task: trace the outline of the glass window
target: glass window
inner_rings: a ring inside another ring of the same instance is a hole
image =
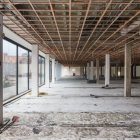
[[[51,83],[52,81],[52,61],[50,61],[49,64],[49,79]]]
[[[31,54],[33,54],[29,51],[31,50],[25,49],[19,46],[15,43],[12,42],[7,39],[3,40],[3,92],[4,94],[3,99],[5,100],[15,96],[30,89],[31,89],[31,76],[32,78],[31,71]],[[42,77],[44,71],[41,69]],[[43,79],[41,79],[41,83],[43,83]],[[44,67],[42,66],[41,66],[42,68]]]
[[[39,86],[43,85],[44,83],[45,85],[45,58],[41,56],[39,56]]]
[[[16,71],[17,65],[17,46],[5,40],[3,40],[3,94],[4,92],[3,97],[4,101],[5,100],[10,98],[16,95],[17,91],[16,93],[17,86],[16,84],[17,76],[17,69]]]
[[[32,73],[31,68],[32,58],[32,54],[33,53],[29,52],[29,89],[31,89],[31,83]]]
[[[28,90],[28,50],[26,50],[20,47],[18,47],[18,93],[21,93]]]

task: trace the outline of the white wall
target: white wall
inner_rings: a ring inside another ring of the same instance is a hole
[[[6,35],[4,36],[18,43],[19,44],[20,44],[25,47],[29,49],[30,50],[32,50],[32,45],[16,34],[6,27],[4,25],[3,29],[3,33]]]
[[[44,53],[41,51],[39,51],[39,55],[43,56],[45,59],[45,53]]]
[[[58,61],[55,62],[55,68],[56,66],[55,71],[55,79],[58,80],[62,77],[62,66],[59,62],[58,64]]]
[[[74,73],[79,76],[80,76],[80,67],[62,67],[62,76],[72,76],[73,74]]]
[[[20,44],[26,48],[30,50],[32,50],[32,45],[22,38],[6,27],[4,25],[3,29],[3,33],[4,31],[5,37],[6,37],[10,39],[19,44]],[[45,53],[44,53],[41,51],[39,51],[39,54],[44,57],[45,57]]]

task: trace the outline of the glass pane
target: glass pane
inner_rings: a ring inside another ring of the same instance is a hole
[[[16,95],[16,76],[17,78],[16,72],[17,74],[16,70],[16,66],[17,60],[16,54],[17,46],[5,40],[3,40],[3,94],[4,92],[3,99],[5,100],[10,98]]]
[[[50,61],[49,66],[49,79],[51,83],[52,81],[52,61]]]
[[[32,58],[32,54],[33,53],[29,52],[29,89],[31,89],[31,83],[32,73],[31,68]]]
[[[43,85],[44,83],[45,85],[45,58],[40,56],[39,57],[39,86]]]
[[[20,93],[28,90],[28,51],[24,49],[19,47],[18,50],[18,93]]]
[[[41,57],[39,55],[39,87],[41,84]]]
[[[46,59],[42,58],[42,84],[45,84],[45,60]]]

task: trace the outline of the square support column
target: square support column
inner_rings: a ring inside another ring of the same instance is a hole
[[[34,96],[38,96],[39,88],[39,80],[38,73],[39,75],[38,66],[39,65],[38,58],[39,52],[38,45],[33,45],[32,48],[32,95]]]
[[[96,59],[96,83],[99,83],[99,59]]]
[[[55,83],[55,59],[52,59],[52,83]]]
[[[49,74],[50,70],[49,65],[50,61],[49,63],[50,59],[50,58],[49,54],[46,54],[45,61],[45,83],[46,87],[48,87],[49,89],[50,85]]]
[[[57,75],[58,73],[57,80],[59,80],[60,79],[62,75],[61,75],[62,63],[61,65],[58,61],[58,70]]]
[[[90,78],[88,79],[93,80],[94,80],[94,70],[93,72],[94,64],[92,60],[90,63]]]
[[[105,86],[109,86],[110,82],[110,55],[108,54],[106,54],[105,59]]]
[[[129,46],[125,45],[125,65],[124,70],[125,68],[124,73],[124,96],[126,97],[130,97],[131,95],[131,46]]]
[[[57,60],[55,63],[55,80],[58,80],[59,78],[59,64]]]
[[[3,17],[4,16],[0,15],[0,55],[1,53],[0,58],[0,125],[4,124],[3,123],[3,36],[2,38],[3,30]]]

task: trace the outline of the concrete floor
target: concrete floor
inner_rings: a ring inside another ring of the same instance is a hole
[[[40,91],[47,92],[48,95],[43,95],[39,97],[33,97],[29,94],[25,96],[11,104],[4,106],[4,116],[10,118],[14,115],[18,115],[20,117],[20,121],[14,126],[10,128],[1,135],[1,139],[2,138],[6,140],[12,139],[16,139],[20,140],[22,139],[45,140],[51,139],[91,140],[94,138],[116,138],[120,139],[127,138],[140,138],[140,85],[139,80],[137,80],[135,84],[132,84],[132,95],[135,97],[123,97],[123,80],[112,81],[111,84],[112,89],[102,89],[104,81],[100,81],[100,84],[87,84],[85,80],[78,78],[74,79],[69,77],[56,82],[55,84],[51,85],[51,88],[41,87]],[[90,96],[90,94],[95,95],[97,96]]]

